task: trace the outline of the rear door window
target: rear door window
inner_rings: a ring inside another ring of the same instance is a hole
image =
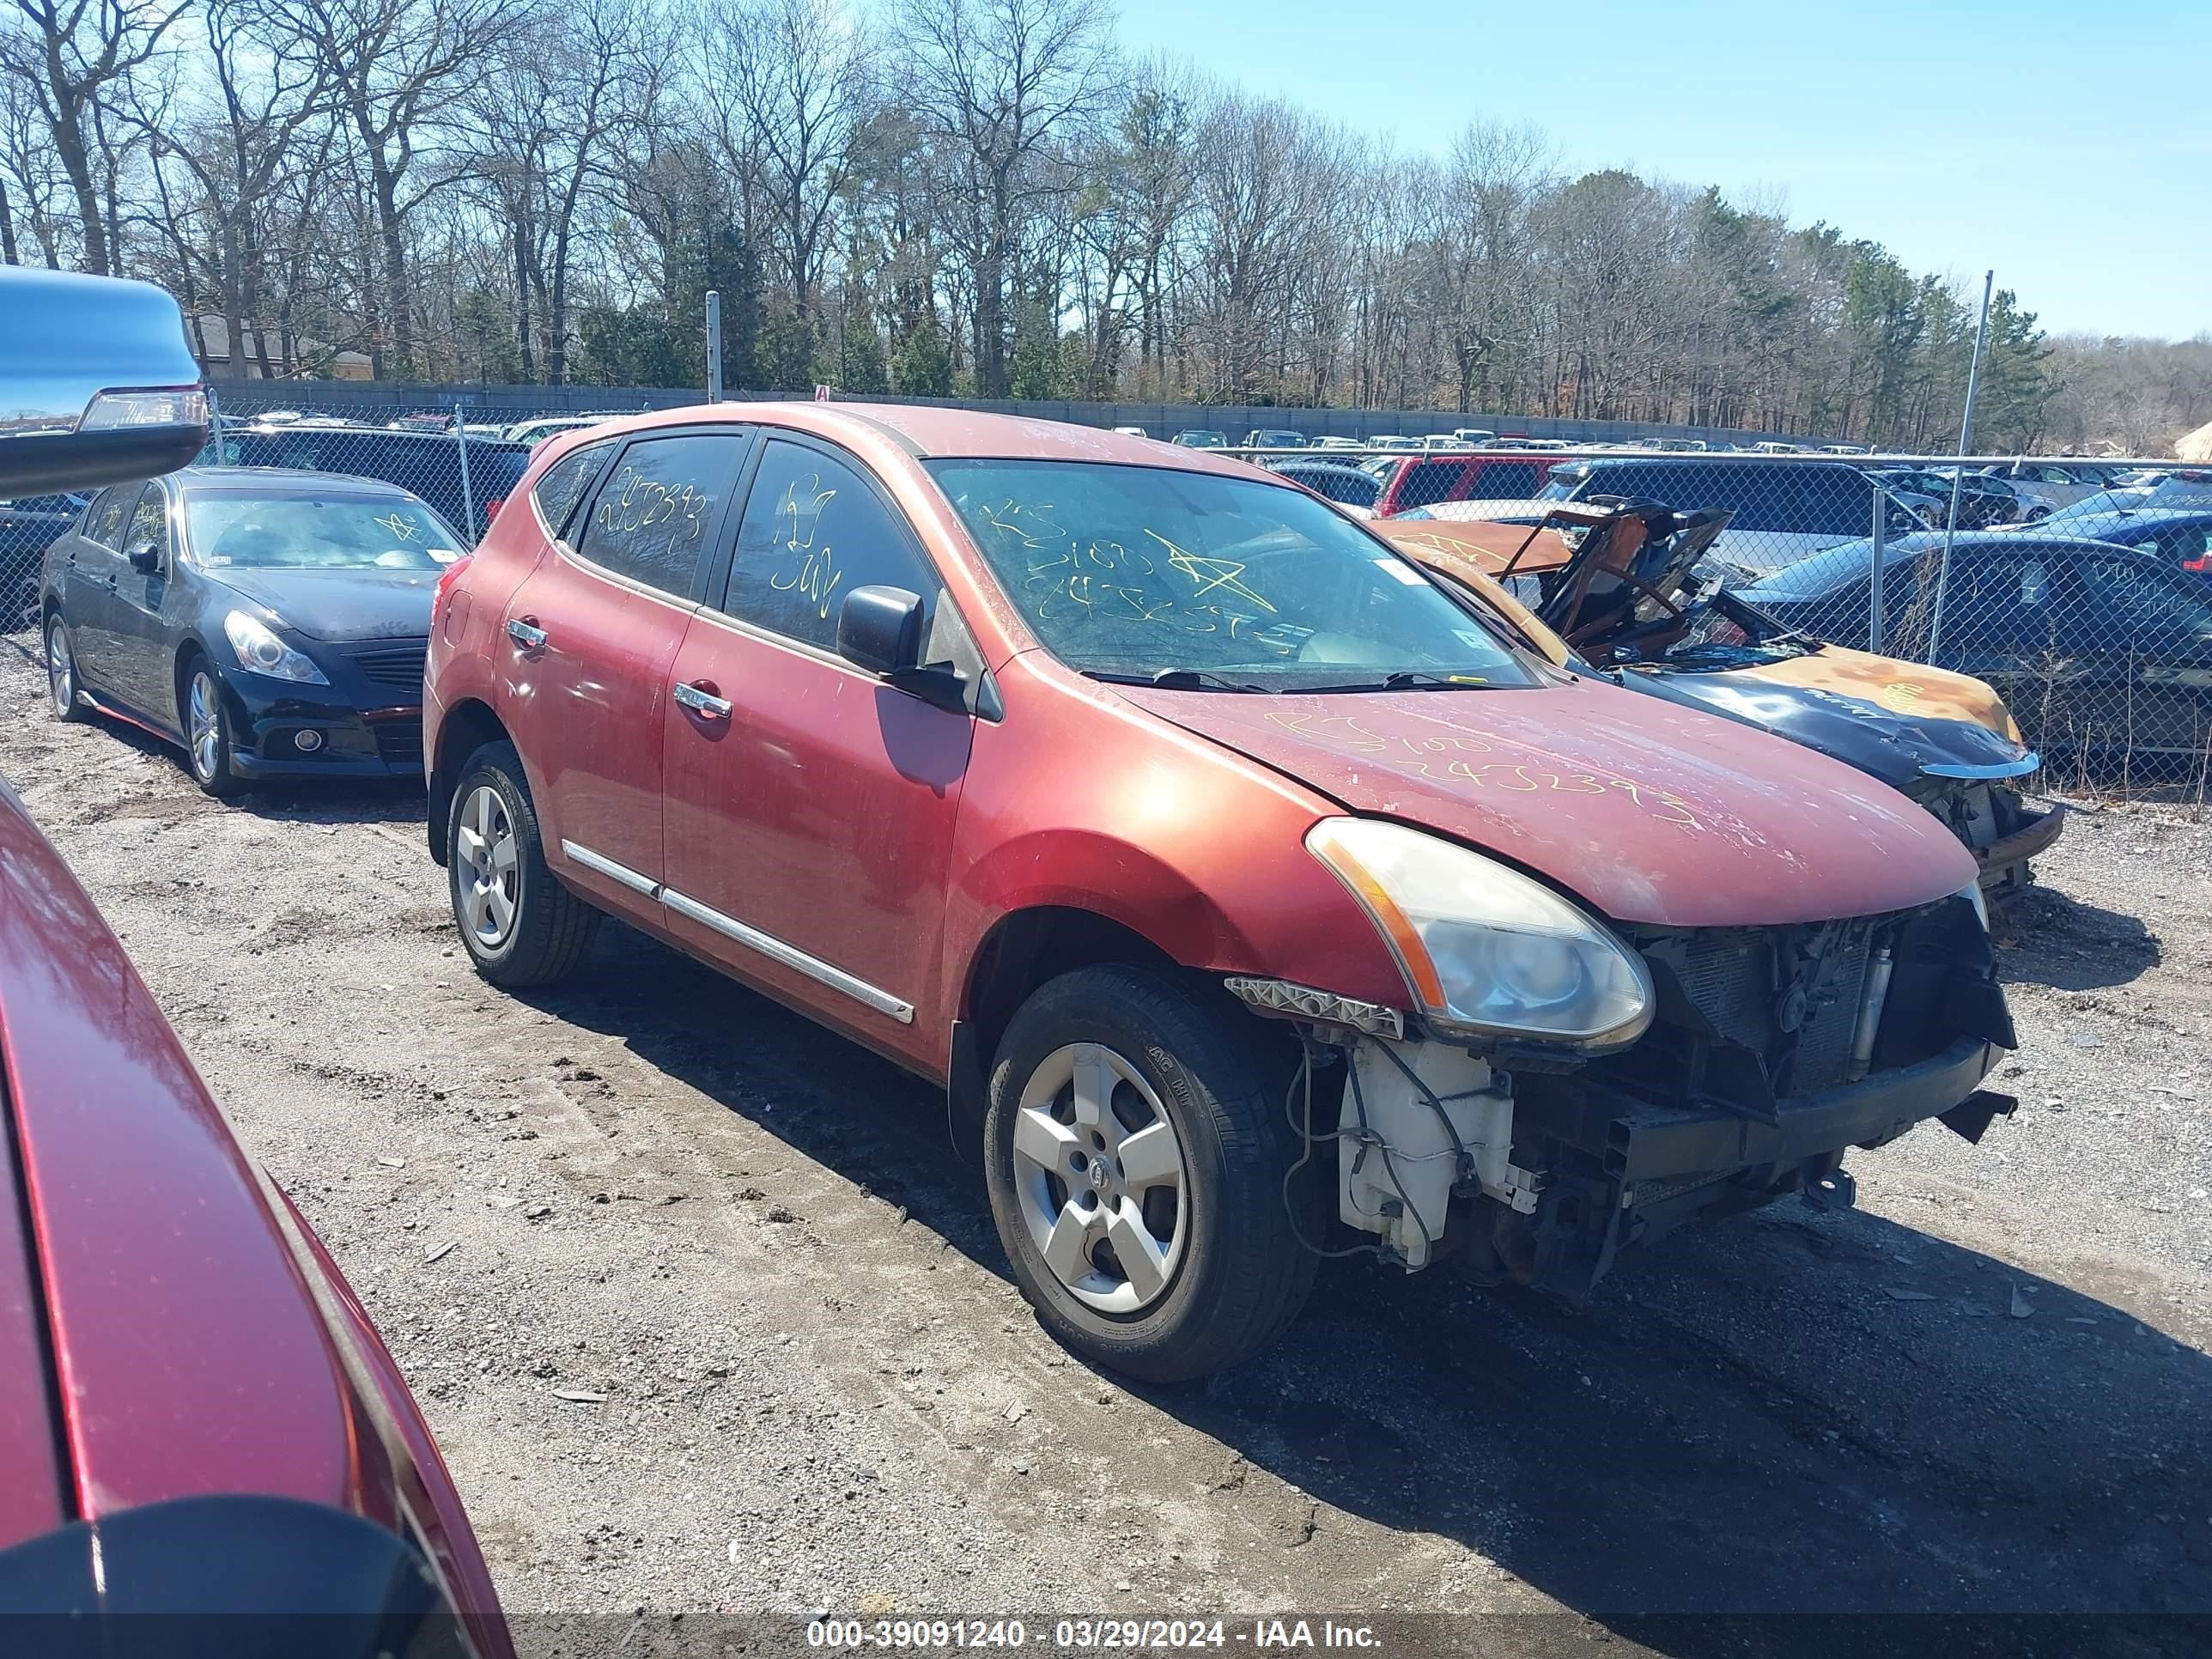
[[[915,592],[925,601],[925,637],[938,600],[939,582],[905,521],[854,466],[809,445],[769,440],[741,520],[723,609],[732,617],[824,650],[835,647],[838,614],[846,596],[857,587],[880,584]]]
[[[749,439],[737,433],[704,432],[645,438],[628,444],[592,501],[576,545],[580,557],[610,572],[676,597],[689,598],[739,472]]]

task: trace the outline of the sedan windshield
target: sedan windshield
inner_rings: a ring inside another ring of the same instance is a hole
[[[188,496],[186,519],[191,556],[205,568],[258,567],[434,570],[453,562],[464,544],[441,519],[419,501],[395,494],[388,496],[354,492],[321,496],[290,493],[266,495],[223,492]]]
[[[1322,501],[1289,487],[1177,470],[1083,463],[958,459],[929,464],[1001,586],[1047,648],[1069,666],[1094,676],[1264,690],[1354,689],[1381,685],[1524,685],[1534,681],[1527,660],[1401,556]]]

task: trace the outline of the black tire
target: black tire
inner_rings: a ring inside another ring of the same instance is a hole
[[[1021,1288],[1048,1331],[1085,1358],[1135,1378],[1160,1383],[1191,1380],[1246,1359],[1272,1344],[1294,1320],[1313,1285],[1318,1258],[1300,1244],[1285,1201],[1285,1180],[1299,1152],[1283,1107],[1297,1056],[1287,1030],[1266,1026],[1201,975],[1145,965],[1114,964],[1073,970],[1040,987],[1015,1014],[1000,1043],[991,1076],[985,1142],[986,1179],[995,1223]],[[1048,1265],[1023,1214],[1013,1139],[1024,1088],[1049,1056],[1079,1042],[1101,1043],[1133,1067],[1164,1107],[1180,1142],[1189,1181],[1185,1243],[1165,1290],[1135,1312],[1102,1311],[1074,1295]],[[1323,1237],[1326,1216],[1316,1159],[1291,1184],[1305,1237]]]
[[[600,914],[560,882],[546,864],[538,823],[520,758],[512,744],[503,741],[483,745],[464,764],[451,803],[446,830],[449,893],[458,929],[477,972],[492,983],[511,989],[550,985],[572,975],[591,950]],[[487,939],[470,920],[470,897],[482,873],[463,853],[464,818],[483,787],[495,792],[514,848],[510,893],[511,919],[495,939]]]
[[[241,792],[246,783],[234,774],[231,764],[234,750],[234,730],[230,707],[220,678],[204,656],[194,651],[179,663],[178,686],[179,725],[184,734],[187,772],[204,793],[219,799],[229,799]],[[193,691],[196,682],[202,680],[215,719],[210,754],[204,752],[194,732]]]
[[[65,622],[58,609],[47,616],[43,638],[49,677],[50,705],[57,719],[65,722],[82,723],[90,719],[90,711],[82,695],[81,675],[76,666],[73,642]],[[55,667],[58,635],[60,655],[67,665],[68,687],[64,696],[62,674]]]

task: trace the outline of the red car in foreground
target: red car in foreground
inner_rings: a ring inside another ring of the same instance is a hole
[[[325,1620],[300,1653],[373,1652],[365,1632],[430,1627],[457,1652],[497,1659],[511,1652],[492,1586],[460,1501],[399,1371],[321,1243],[281,1192],[247,1158],[114,936],[10,788],[0,784],[0,1614],[313,1614]],[[221,1620],[142,1628],[120,1651],[260,1651]],[[68,1624],[80,1644],[103,1626],[97,1616]]]
[[[617,915],[946,1087],[956,1124],[981,1136],[994,1215],[1022,1289],[1064,1340],[1135,1376],[1188,1378],[1254,1352],[1295,1314],[1334,1225],[1408,1269],[1455,1255],[1476,1275],[1581,1297],[1629,1243],[1791,1192],[1847,1202],[1841,1155],[1939,1115],[1972,1139],[2010,1102],[1977,1090],[2011,1032],[1966,850],[1902,795],[1808,749],[1551,664],[1479,599],[1457,599],[1376,537],[1309,492],[1236,461],[1079,428],[938,408],[727,404],[640,416],[549,441],[477,553],[441,579],[425,689],[431,842],[477,969],[506,986],[548,982],[579,964],[600,911]]]

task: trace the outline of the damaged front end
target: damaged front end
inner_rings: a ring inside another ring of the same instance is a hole
[[[1648,970],[1653,996],[1650,1024],[1624,1049],[1587,1056],[1549,1045],[1443,1035],[1392,1012],[1261,981],[1232,980],[1229,987],[1258,1012],[1297,1021],[1306,1030],[1304,1116],[1311,1151],[1334,1139],[1339,1216],[1409,1271],[1450,1256],[1483,1283],[1519,1282],[1574,1304],[1584,1299],[1626,1246],[1650,1241],[1688,1221],[1740,1212],[1793,1193],[1824,1206],[1849,1205],[1854,1188],[1840,1165],[1850,1148],[1878,1146],[1934,1117],[1972,1142],[2014,1103],[1979,1085],[2014,1036],[1980,905],[1963,894],[1899,914],[1821,923],[1733,929],[1625,928],[1620,934]]]

